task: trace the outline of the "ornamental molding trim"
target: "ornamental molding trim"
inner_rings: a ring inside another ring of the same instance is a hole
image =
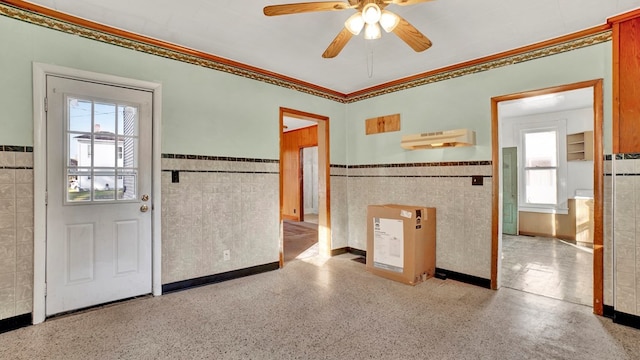
[[[325,92],[319,87],[310,86],[282,78],[278,75],[245,68],[224,62],[218,61],[157,45],[97,30],[6,4],[0,2],[0,15],[58,31],[148,54],[162,57],[262,82],[334,101],[341,103],[352,103],[433,83],[525,62],[598,44],[612,40],[612,31],[608,29],[598,33],[556,44],[515,54],[484,62],[478,62],[452,70],[440,71],[436,70],[409,78],[402,79],[368,89],[355,92],[350,95],[333,92],[327,88]]]
[[[254,71],[222,62],[212,60],[159,46],[96,30],[26,10],[0,3],[0,15],[19,20],[36,25],[112,45],[195,65],[255,80],[339,102],[344,103],[345,97],[302,85],[294,82],[281,79],[276,76]]]
[[[431,74],[427,74],[423,76],[419,75],[404,82],[400,80],[392,85],[366,91],[353,96],[349,96],[346,102],[351,103],[408,89],[467,75],[478,73],[520,63],[575,50],[613,40],[612,39],[612,30],[607,30],[599,33],[538,49],[533,50],[509,56],[448,71],[439,72],[435,71]]]

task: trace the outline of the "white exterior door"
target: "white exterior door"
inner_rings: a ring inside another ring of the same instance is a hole
[[[151,194],[152,134],[152,92],[58,77],[48,75],[47,80],[47,199],[46,254],[46,316],[152,292]]]

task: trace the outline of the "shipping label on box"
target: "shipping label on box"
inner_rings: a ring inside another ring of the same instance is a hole
[[[373,266],[379,268],[395,272],[402,273],[404,264],[404,244],[403,221],[398,219],[374,218],[373,221],[374,232],[373,243],[374,248],[373,255]]]

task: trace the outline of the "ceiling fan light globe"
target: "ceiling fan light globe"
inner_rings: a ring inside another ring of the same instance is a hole
[[[377,23],[373,23],[375,24],[366,24],[365,27],[364,34],[364,38],[368,40],[373,40],[381,38],[381,32],[380,28]]]
[[[381,11],[379,7],[374,3],[370,3],[366,5],[365,5],[363,9],[362,10],[362,15],[364,19],[365,23],[372,25],[377,23],[380,19],[381,15]]]
[[[382,28],[388,33],[393,31],[396,27],[399,24],[400,20],[398,16],[388,11],[384,10],[383,10],[380,17],[379,23]]]
[[[365,22],[361,14],[362,13],[357,13],[349,17],[345,22],[345,28],[350,31],[353,35],[359,35],[365,24]]]

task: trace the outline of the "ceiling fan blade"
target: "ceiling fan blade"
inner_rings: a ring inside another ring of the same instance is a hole
[[[386,4],[393,4],[403,6],[412,5],[420,3],[433,1],[435,0],[384,0],[383,2]]]
[[[334,11],[355,8],[350,3],[338,1],[331,1],[329,2],[315,2],[297,3],[277,5],[268,6],[264,7],[263,11],[266,16],[273,16],[321,11]]]
[[[353,35],[348,29],[344,28],[342,30],[335,38],[322,55],[323,58],[332,58],[338,55],[348,42]]]
[[[417,29],[406,20],[403,18],[398,16],[399,22],[397,26],[393,29],[393,33],[399,37],[413,49],[417,52],[423,51],[431,47],[432,45],[431,41]]]

